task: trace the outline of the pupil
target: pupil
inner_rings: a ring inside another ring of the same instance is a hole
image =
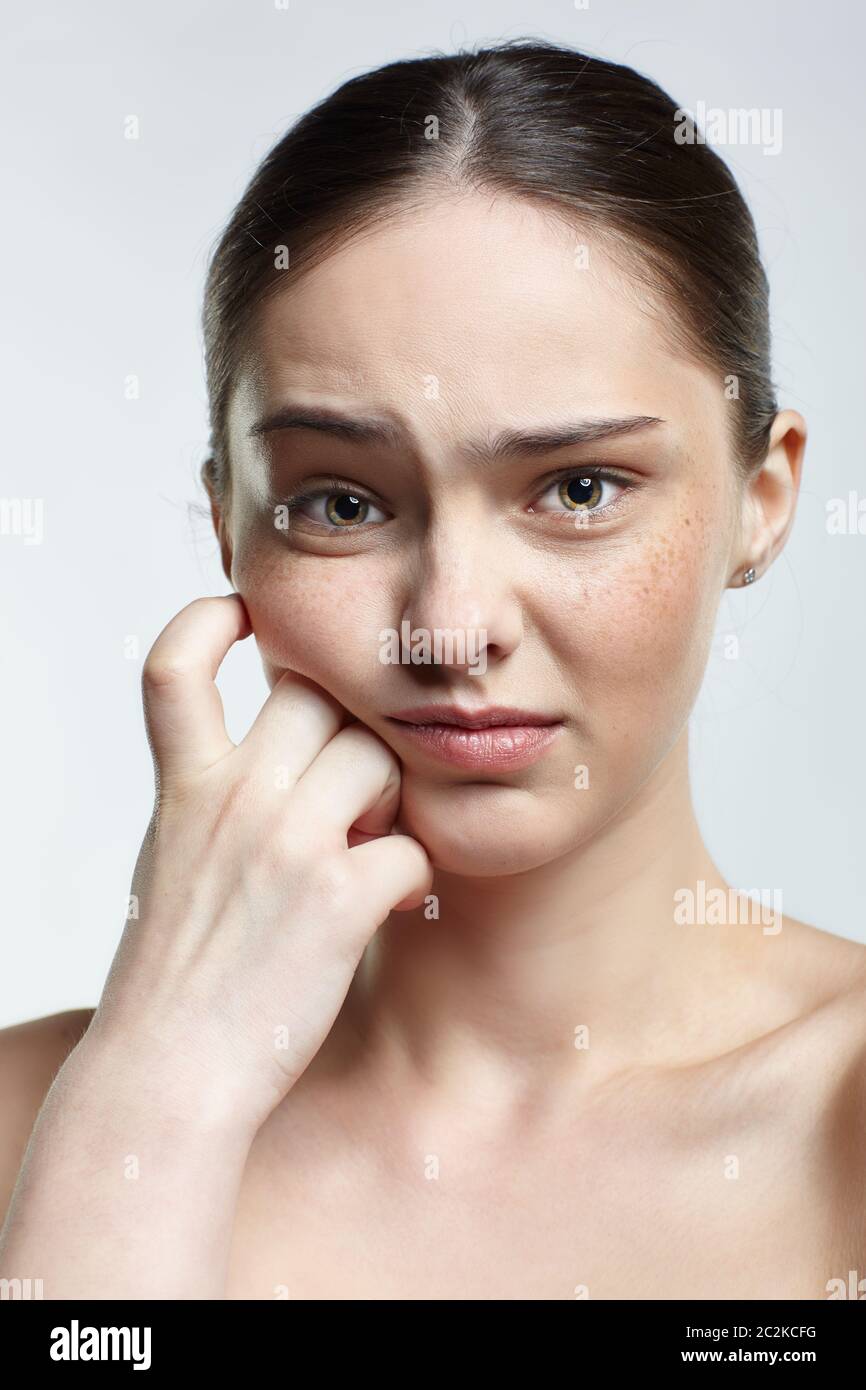
[[[333,509],[342,520],[350,521],[356,519],[357,515],[357,510],[361,505],[360,499],[350,494],[341,494],[333,503]]]
[[[568,481],[566,490],[569,500],[576,504],[584,503],[590,499],[592,495],[595,479],[591,478],[580,479],[574,478]]]

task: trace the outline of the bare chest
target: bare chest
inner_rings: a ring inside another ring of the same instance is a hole
[[[245,1299],[460,1300],[706,1299],[825,1299],[829,1280],[849,1278],[850,1251],[835,1203],[838,1184],[813,1143],[793,1144],[790,1134],[762,1129],[712,1135],[644,1125],[605,1127],[540,1144],[468,1143],[465,1136],[417,1145],[347,1145],[334,1134],[334,1145],[296,1146],[279,1166],[271,1146],[251,1155],[238,1206],[226,1296]]]

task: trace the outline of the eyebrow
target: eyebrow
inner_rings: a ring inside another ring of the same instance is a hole
[[[583,419],[531,430],[508,429],[486,440],[467,441],[462,447],[464,452],[480,460],[495,460],[530,454],[540,454],[570,445],[578,445],[628,435],[664,422],[661,418],[641,415],[617,418],[608,417]],[[276,431],[305,429],[318,431],[356,443],[385,445],[392,448],[405,447],[407,437],[397,423],[385,417],[350,417],[330,408],[283,406],[256,422],[249,431],[250,436],[257,437]]]

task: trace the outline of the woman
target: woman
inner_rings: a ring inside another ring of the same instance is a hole
[[[21,1171],[4,1230],[0,1277],[42,1277],[45,1296],[372,1299],[825,1298],[866,1259],[860,1179],[866,1021],[863,946],[750,904],[727,885],[702,841],[689,796],[687,732],[723,590],[760,580],[782,550],[793,521],[806,434],[802,416],[777,405],[770,375],[767,289],[751,217],[728,170],[708,145],[682,138],[683,114],[655,84],[631,70],[549,44],[521,40],[473,53],[396,63],[348,82],[296,124],[263,161],[224,233],[209,268],[204,319],[213,440],[203,474],[231,594],[194,601],[168,623],[146,659],[142,689],[158,793],[133,880],[129,919],[98,1008],[5,1030],[1,1061],[14,1093],[7,1190]],[[240,746],[227,738],[214,676],[227,649],[253,632],[272,693]]]

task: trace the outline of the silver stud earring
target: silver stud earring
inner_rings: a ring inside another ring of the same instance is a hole
[[[743,572],[743,584],[746,585],[751,584],[756,578],[756,571],[754,567],[750,567]]]

